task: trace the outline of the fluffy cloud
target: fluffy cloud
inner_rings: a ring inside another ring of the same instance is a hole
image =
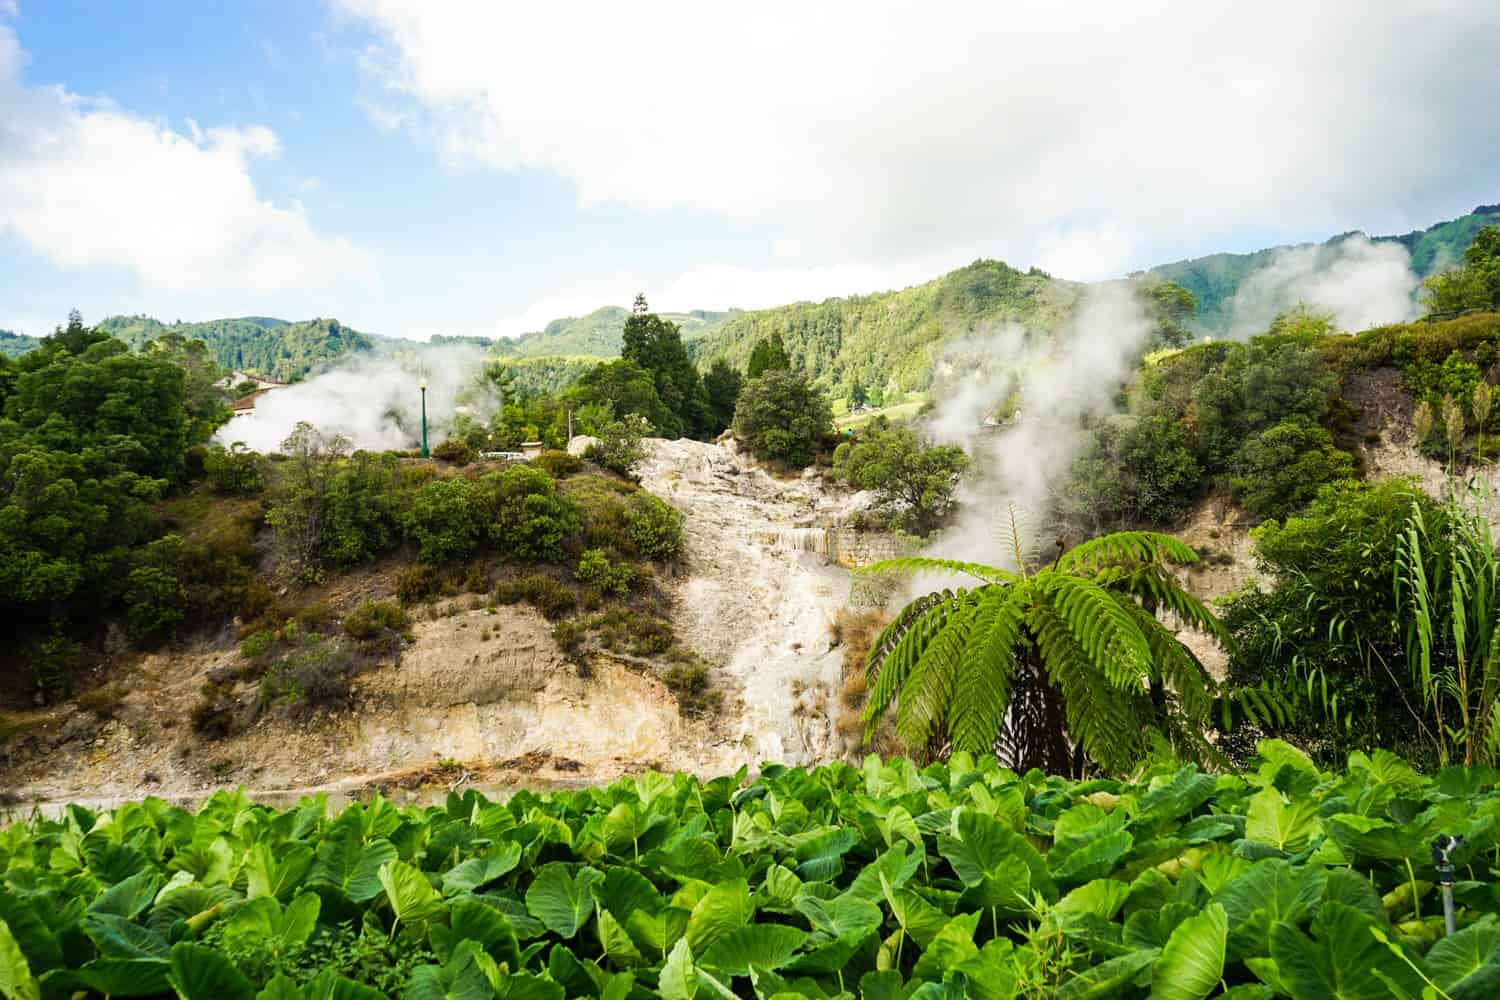
[[[1492,152],[1500,143],[1500,117],[1473,112],[1500,102],[1500,6],[1437,0],[1416,5],[1352,3],[1168,4],[773,2],[758,5],[570,3],[503,5],[417,0],[335,0],[374,30],[379,41],[366,55],[376,90],[367,98],[395,122],[421,111],[422,125],[457,162],[549,170],[572,179],[583,205],[612,201],[651,212],[686,206],[795,240],[809,262],[943,254],[960,259],[978,247],[1025,264],[1044,256],[1058,266],[1115,271],[1161,244],[1205,243],[1238,230],[1387,229],[1429,220],[1493,196]],[[1089,233],[1105,234],[1103,247],[1083,245]]]
[[[28,86],[20,79],[24,56],[12,30],[0,25],[0,230],[9,229],[57,264],[67,266],[113,265],[131,269],[146,286],[173,292],[230,291],[260,293],[315,287],[368,272],[369,259],[348,241],[321,235],[311,226],[300,205],[279,206],[259,197],[248,170],[249,159],[278,153],[276,135],[264,127],[202,129],[190,122],[187,135],[131,114],[103,100],[86,100],[61,88]]]

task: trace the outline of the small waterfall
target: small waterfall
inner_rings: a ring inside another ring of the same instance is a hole
[[[831,558],[833,554],[833,531],[826,527],[789,527],[765,529],[754,532],[752,537],[755,542],[768,547],[775,551],[790,552],[808,552]]]

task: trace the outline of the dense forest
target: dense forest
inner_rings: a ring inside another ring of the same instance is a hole
[[[103,319],[98,328],[136,349],[172,333],[187,339],[204,341],[214,361],[225,369],[242,371],[278,381],[290,382],[326,366],[346,353],[372,351],[375,345],[370,336],[342,326],[337,320],[318,319],[296,322],[260,317],[167,324],[145,316],[116,316]]]

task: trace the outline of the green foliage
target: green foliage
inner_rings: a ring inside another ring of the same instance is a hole
[[[497,585],[494,596],[497,603],[508,605],[523,602],[529,603],[549,619],[554,619],[573,610],[577,605],[577,595],[565,584],[553,577],[542,573],[533,573],[514,580],[503,581]]]
[[[597,442],[591,449],[591,458],[605,468],[624,475],[629,474],[631,467],[646,456],[643,439],[652,430],[644,418],[636,415],[611,421],[599,429]]]
[[[27,353],[39,346],[41,342],[40,338],[15,333],[8,330],[0,330],[0,357],[9,358],[15,358]]]
[[[432,449],[431,453],[433,458],[459,466],[464,466],[473,462],[476,456],[475,449],[460,437],[449,437]]]
[[[428,482],[412,496],[410,505],[405,515],[407,536],[418,544],[418,558],[427,563],[439,563],[467,556],[474,552],[485,531],[488,512],[485,493],[477,482],[460,476]]]
[[[1135,524],[1169,524],[1185,514],[1201,494],[1203,473],[1195,447],[1196,443],[1186,424],[1162,409],[1152,408],[1139,415],[1125,413],[1105,420],[1095,428],[1087,450],[1075,461],[1072,485],[1063,499],[1064,510],[1095,528],[1117,528]]]
[[[370,337],[341,325],[336,319],[317,319],[294,322],[260,317],[166,324],[145,316],[115,316],[101,322],[100,329],[139,350],[149,343],[174,337],[204,342],[213,361],[225,369],[243,371],[284,382],[296,380],[348,353],[373,351],[374,343]]]
[[[676,325],[648,311],[643,295],[638,296],[633,314],[625,321],[622,337],[621,357],[650,375],[667,414],[663,422],[652,421],[661,435],[670,438],[689,436],[702,437],[710,433],[709,399],[698,372],[691,362]]]
[[[733,315],[691,343],[692,353],[701,365],[721,358],[734,367],[746,371],[757,346],[779,336],[790,368],[802,371],[833,398],[847,398],[854,384],[887,398],[927,389],[948,344],[968,336],[987,333],[1010,321],[1038,330],[1057,329],[1074,307],[1082,286],[1055,280],[1039,271],[1022,272],[996,261],[981,260],[934,280],[904,290],[790,305]]]
[[[670,431],[678,425],[679,418],[662,400],[652,373],[629,360],[622,360],[599,364],[579,379],[566,394],[568,400],[576,406],[595,405],[606,409],[621,421],[637,416],[648,424],[647,433],[654,432],[667,436],[678,436]]]
[[[909,427],[891,425],[882,417],[861,429],[855,443],[841,446],[835,451],[834,470],[839,476],[860,489],[876,491],[881,504],[895,511],[899,520],[914,531],[924,534],[939,525],[954,503],[954,490],[970,463],[963,449],[954,445],[935,445],[923,440]]]
[[[704,388],[707,395],[707,433],[712,437],[731,426],[738,399],[745,377],[722,359],[717,359],[703,377]]]
[[[365,601],[346,616],[343,623],[344,632],[359,643],[368,644],[389,638],[393,634],[402,634],[410,624],[407,614],[400,604],[388,601]]]
[[[583,463],[581,459],[565,451],[557,450],[547,450],[540,453],[531,463],[544,471],[555,479],[565,479],[581,470]]]
[[[751,352],[748,363],[747,376],[751,379],[758,378],[769,371],[790,369],[790,364],[780,332],[778,331],[757,343]]]
[[[1401,612],[1390,584],[1399,541],[1415,504],[1430,525],[1438,525],[1442,510],[1410,481],[1392,480],[1374,484],[1346,482],[1324,486],[1314,501],[1297,516],[1264,522],[1253,531],[1257,567],[1273,585],[1236,594],[1225,606],[1224,621],[1235,640],[1231,647],[1230,681],[1243,688],[1263,685],[1292,699],[1298,710],[1262,727],[1338,753],[1380,745],[1418,748],[1417,721],[1410,710],[1419,696],[1406,668]]]
[[[581,556],[575,572],[580,582],[603,593],[611,593],[622,596],[628,594],[638,582],[638,574],[629,563],[611,563],[603,549],[587,549]]]
[[[1500,225],[1489,225],[1474,234],[1473,242],[1464,250],[1463,262],[1450,270],[1434,275],[1426,280],[1424,302],[1433,313],[1453,313],[1476,309],[1487,310],[1500,309]]]
[[[559,493],[553,480],[544,471],[526,466],[514,466],[500,473],[490,473],[482,481],[495,500],[487,527],[488,539],[508,558],[530,561],[556,561],[562,559],[562,538],[580,529],[581,524],[577,507],[565,496]]]
[[[736,409],[734,425],[736,432],[745,438],[758,457],[780,461],[796,466],[806,466],[812,462],[818,449],[833,430],[831,409],[826,399],[800,372],[773,370],[758,378],[749,380],[742,389]]]
[[[683,539],[684,515],[653,494],[639,490],[630,496],[625,506],[625,515],[630,537],[638,554],[650,559],[667,560],[675,556]]]
[[[264,461],[257,453],[249,450],[242,442],[235,442],[228,448],[218,445],[211,446],[205,454],[204,465],[208,485],[214,492],[225,495],[251,496],[259,493],[265,486]]]
[[[1285,421],[1247,439],[1239,451],[1229,483],[1236,501],[1257,517],[1278,517],[1297,510],[1311,500],[1323,484],[1353,477],[1356,471],[1353,457],[1334,446],[1331,433],[1323,427],[1301,421]]]
[[[497,803],[471,790],[429,807],[397,808],[379,797],[332,812],[317,798],[278,813],[235,792],[217,791],[194,813],[149,800],[98,813],[75,805],[56,819],[37,813],[5,830],[0,865],[7,885],[26,884],[0,897],[0,981],[8,1000],[68,993],[367,1000],[380,996],[658,997],[819,996],[1129,997],[1454,997],[1487,996],[1500,973],[1500,906],[1478,881],[1495,846],[1500,797],[1494,771],[1458,768],[1422,778],[1390,754],[1351,755],[1345,770],[1324,773],[1270,741],[1243,774],[1205,775],[1192,766],[1152,765],[1130,780],[1067,781],[962,753],[920,769],[904,758],[806,769],[768,763],[756,780],[647,773],[603,787],[517,794]],[[1457,934],[1433,943],[1439,925],[1429,844],[1438,831],[1468,837],[1458,854]]]
[[[147,565],[135,568],[128,574],[125,592],[128,628],[133,638],[146,639],[169,635],[184,618],[183,606],[186,596],[184,589],[174,574],[160,567]]]
[[[867,663],[871,691],[863,714],[870,736],[895,704],[897,732],[907,747],[924,747],[935,739],[976,754],[995,749],[1019,769],[1038,767],[1053,773],[1077,771],[1076,751],[1107,771],[1123,771],[1147,751],[1153,734],[1171,741],[1179,752],[1196,757],[1212,756],[1202,734],[1216,686],[1196,657],[1156,618],[1155,610],[1170,609],[1188,626],[1218,636],[1223,632],[1215,617],[1179,586],[1171,567],[1197,562],[1196,553],[1170,536],[1123,531],[1084,542],[1034,572],[1016,545],[1019,572],[948,560],[906,559],[874,563],[865,573],[965,573],[980,581],[974,589],[946,590],[919,598],[904,608],[871,648]]]

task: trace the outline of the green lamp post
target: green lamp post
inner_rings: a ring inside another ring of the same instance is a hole
[[[427,382],[424,377],[419,384],[421,391],[421,457],[425,459],[429,457],[429,453],[427,437],[427,422],[425,402],[425,396],[427,389]]]

